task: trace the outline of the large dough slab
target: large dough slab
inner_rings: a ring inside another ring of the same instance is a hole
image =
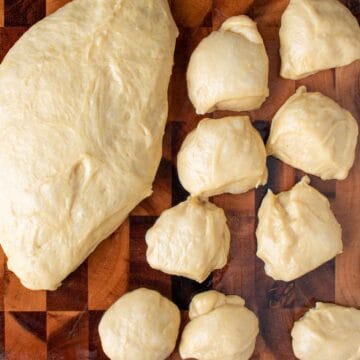
[[[161,156],[162,137],[167,115],[167,89],[173,62],[173,55],[177,31],[166,0],[76,0],[31,28],[10,51],[0,67],[0,242],[8,258],[8,266],[20,279],[23,285],[31,289],[56,289],[67,275],[77,268],[102,240],[112,233],[140,201],[151,194],[152,184]]]

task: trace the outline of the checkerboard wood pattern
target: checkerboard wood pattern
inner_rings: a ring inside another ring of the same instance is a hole
[[[13,274],[6,269],[4,254],[0,254],[0,359],[16,360],[105,359],[99,340],[97,326],[103,313],[115,300],[129,289],[145,286],[158,290],[180,306],[185,324],[189,300],[194,293],[211,288],[243,296],[249,307],[259,314],[261,329],[253,359],[270,360],[293,360],[289,332],[295,319],[299,318],[316,300],[335,302],[360,307],[360,152],[358,148],[356,163],[347,180],[338,182],[330,181],[324,182],[312,176],[313,185],[328,197],[343,228],[345,250],[343,254],[303,277],[290,283],[274,281],[265,275],[262,262],[255,256],[256,244],[254,234],[257,210],[266,191],[266,187],[237,196],[223,195],[212,200],[225,209],[232,235],[232,242],[229,262],[225,269],[213,273],[203,284],[167,275],[152,269],[146,264],[144,234],[163,210],[185,199],[187,195],[179,183],[176,172],[176,155],[184,137],[200,121],[187,97],[185,77],[186,66],[191,52],[201,39],[219,26],[229,16],[247,12],[256,21],[263,36],[270,59],[270,96],[262,108],[250,114],[260,133],[266,138],[272,117],[282,103],[301,85],[305,85],[311,90],[319,90],[336,100],[360,120],[360,62],[340,69],[325,71],[297,82],[281,79],[279,75],[278,34],[281,15],[287,4],[288,0],[170,0],[174,17],[180,28],[172,80],[169,91],[170,108],[168,124],[164,141],[164,154],[154,188],[154,194],[135,209],[127,220],[110,238],[103,242],[82,266],[65,280],[63,286],[55,292],[33,292],[24,288]],[[15,42],[29,27],[70,0],[0,0],[0,61]],[[275,191],[288,190],[303,174],[270,157],[268,161],[270,176],[268,186]],[[360,20],[360,0],[343,1]],[[219,118],[229,113],[213,112],[210,117]],[[180,359],[176,351],[169,359]]]

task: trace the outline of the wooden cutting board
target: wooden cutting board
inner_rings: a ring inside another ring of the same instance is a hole
[[[270,60],[270,96],[261,109],[250,113],[255,124],[265,138],[269,130],[270,120],[283,102],[301,85],[306,85],[310,91],[318,90],[336,100],[360,120],[360,61],[344,68],[325,71],[297,82],[279,78],[278,33],[281,15],[287,4],[288,0],[171,0],[171,6],[180,31],[175,57],[175,64],[169,92],[170,105],[169,120],[165,137],[163,158],[154,187],[154,195],[139,206],[117,232],[102,244],[76,272],[69,276],[60,289],[54,292],[33,292],[22,287],[16,277],[6,269],[4,254],[0,254],[0,359],[19,360],[104,359],[96,327],[104,311],[120,296],[130,289],[145,286],[158,290],[178,304],[182,311],[184,324],[187,318],[187,309],[192,293],[211,288],[229,293],[241,295],[260,318],[261,329],[253,359],[270,360],[294,360],[289,333],[294,321],[318,300],[360,307],[360,151],[358,147],[356,162],[346,181],[323,181],[312,176],[312,184],[329,198],[336,215],[343,227],[344,253],[298,280],[288,283],[273,280],[265,275],[262,262],[255,257],[256,243],[254,234],[257,210],[267,187],[238,196],[226,195],[216,197],[212,201],[225,209],[232,235],[232,242],[229,262],[225,269],[216,272],[204,283],[200,285],[192,281],[167,275],[152,269],[146,264],[144,234],[163,210],[185,199],[187,195],[179,184],[175,165],[178,149],[186,134],[196,126],[201,117],[196,116],[187,96],[185,73],[190,54],[202,38],[218,27],[229,16],[246,13],[256,20],[263,36]],[[0,0],[0,60],[19,37],[33,24],[68,1],[66,0]],[[268,162],[270,174],[268,186],[276,192],[289,189],[303,174],[270,157]],[[360,11],[360,0],[344,1],[359,19]],[[214,112],[210,117],[220,118],[228,112]],[[175,352],[170,359],[181,359]]]

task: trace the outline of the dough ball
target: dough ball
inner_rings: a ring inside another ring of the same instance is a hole
[[[230,241],[230,233],[226,222],[226,218],[223,210],[207,201],[189,197],[187,200],[174,207],[163,212],[154,225],[146,234],[146,242],[148,246],[147,253],[147,259],[151,267],[162,271],[169,274],[184,276],[202,283],[213,270],[222,268],[226,265],[229,251]]]
[[[180,312],[176,305],[155,291],[144,288],[141,288],[124,295],[107,310],[101,320],[99,327],[99,332],[102,346],[105,353],[111,360],[164,360],[172,353],[175,347],[180,325]]]
[[[289,191],[275,195],[269,190],[260,207],[258,215],[259,223],[256,231],[257,241],[257,256],[265,262],[265,272],[275,280],[291,281],[313,270],[342,252],[341,227],[332,213],[328,199],[308,184],[310,181],[308,177],[304,178]]]
[[[188,135],[183,143],[177,158],[178,175],[184,188],[194,196],[202,196],[207,197],[228,192],[235,194],[243,193],[266,183],[267,179],[266,156],[266,151],[262,140],[256,129],[252,125],[248,116],[235,116],[221,119],[204,119],[198,124],[197,128]]]
[[[136,205],[152,193],[152,185],[161,159],[162,141],[168,110],[167,93],[172,67],[177,31],[167,0],[76,0],[32,26],[10,50],[0,65],[0,243],[8,259],[7,267],[18,276],[24,286],[33,290],[55,290],[67,276],[77,268],[101,242],[117,229]]]
[[[259,108],[269,95],[268,80],[269,62],[262,38],[257,29],[255,22],[246,16],[234,16],[224,22],[219,30],[212,32],[209,36],[202,40],[191,56],[187,72],[187,80],[189,96],[198,114],[204,114],[218,109],[238,111],[245,111]]]
[[[293,349],[295,354],[298,359],[303,360],[360,360],[360,310],[353,308],[349,308],[332,304],[322,303],[318,302],[315,308],[309,310],[297,323],[296,321],[291,333],[293,340]]]
[[[290,79],[297,80],[322,70],[343,66],[351,63],[360,58],[360,29],[357,20],[348,9],[337,0],[291,0],[282,17],[281,23],[280,34],[281,76]]]
[[[245,302],[241,297],[233,295],[227,296],[212,290],[196,295],[191,302],[190,307],[189,316],[191,320],[185,327],[182,336],[179,350],[182,359],[193,358],[200,360],[246,360],[250,358],[255,348],[256,338],[259,331],[258,320],[255,314],[245,307]]]
[[[306,88],[303,86],[298,88],[295,94],[289,98],[276,114],[272,122],[270,136],[267,143],[267,153],[296,168],[320,177],[324,180],[333,179],[341,180],[346,178],[355,160],[355,152],[358,135],[358,125],[350,112],[342,108],[334,101],[318,92],[306,92]]]

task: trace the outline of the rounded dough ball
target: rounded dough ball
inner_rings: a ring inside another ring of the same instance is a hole
[[[227,296],[213,290],[196,295],[192,300],[190,306],[189,316],[191,320],[185,327],[182,336],[179,350],[180,354],[183,359],[192,358],[203,360],[246,360],[250,358],[255,348],[256,338],[259,331],[258,320],[255,314],[245,307],[245,302],[241,297],[233,295]]]
[[[209,36],[202,40],[191,56],[187,72],[187,80],[189,96],[198,114],[204,114],[218,109],[238,111],[246,111],[259,108],[269,95],[268,82],[269,63],[262,37],[257,30],[256,23],[245,15],[230,18],[224,22],[219,30],[212,32]]]
[[[219,119],[204,119],[200,121],[196,129],[187,136],[181,147],[177,160],[178,173],[180,181],[184,188],[194,196],[201,196],[208,197],[228,192],[235,194],[243,193],[266,183],[268,174],[266,166],[266,152],[264,144],[258,132],[252,125],[248,116],[236,116]]]
[[[176,305],[155,291],[143,288],[141,288],[124,295],[107,310],[101,320],[99,327],[99,332],[102,346],[105,353],[111,360],[164,360],[173,352],[178,335],[180,323],[180,312]]]
[[[360,360],[360,310],[336,305],[318,302],[315,308],[311,309],[299,320],[295,324],[291,333],[293,340],[293,349],[295,354],[298,359],[303,360]]]
[[[306,92],[306,88],[303,86],[298,88],[295,94],[289,98],[276,114],[272,122],[270,134],[267,144],[267,152],[291,166],[320,177],[324,180],[335,179],[341,180],[346,178],[354,162],[358,133],[358,125],[350,112],[342,108],[334,101],[318,92]]]
[[[187,200],[174,207],[163,212],[154,225],[146,234],[146,242],[148,246],[147,253],[147,260],[151,267],[170,274],[183,276],[201,282],[205,280],[213,270],[220,269],[226,265],[229,251],[230,241],[230,233],[226,222],[226,218],[223,210],[208,202],[195,198],[189,197]]]
[[[269,190],[262,203],[258,215],[259,220],[256,232],[257,242],[257,256],[265,262],[265,272],[275,280],[291,281],[311,271],[342,252],[341,227],[332,213],[328,199],[309,185],[309,177],[305,177],[289,191],[275,195]]]
[[[337,0],[291,0],[282,17],[280,32],[281,76],[290,79],[297,80],[322,70],[347,65],[360,58],[360,29],[357,20],[347,8]]]

